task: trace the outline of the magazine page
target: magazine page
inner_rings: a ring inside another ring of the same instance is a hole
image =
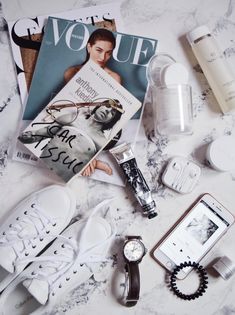
[[[150,59],[155,52],[157,44],[157,40],[128,34],[112,32],[107,38],[103,37],[101,41],[94,40],[95,27],[68,20],[50,17],[48,21],[34,74],[24,115],[24,122],[26,126],[45,106],[72,76],[86,61],[89,55],[96,62],[102,66],[143,104],[147,87],[146,68]],[[107,152],[104,152],[101,159],[105,159],[106,163],[110,165],[111,172],[104,174],[98,171],[91,175],[91,178],[123,186],[124,182],[121,177],[121,173],[115,162]],[[119,134],[119,143],[125,141],[134,143],[140,122],[141,109]],[[111,48],[104,60],[99,60],[103,58],[94,54],[89,54],[89,49],[95,50],[97,47],[97,43],[111,43]],[[31,156],[30,160],[34,159]]]
[[[22,133],[20,134],[19,139],[35,156],[39,158],[52,170],[66,182],[77,174],[81,174],[100,151],[109,146],[115,136],[138,110],[141,106],[140,102],[111,76],[97,64],[90,59],[73,77],[64,87],[48,104]]]
[[[12,55],[15,63],[16,73],[19,89],[22,105],[22,115],[26,104],[31,83],[44,31],[44,27],[47,21],[48,15],[42,15],[44,16],[27,17],[12,21],[8,21],[8,26],[12,50]],[[78,21],[87,24],[97,25],[99,27],[104,27],[113,31],[119,30],[123,30],[123,24],[120,9],[120,2],[111,2],[111,3],[72,10],[64,12],[56,13],[50,15]],[[12,143],[9,154],[12,159],[17,161],[26,162],[35,165],[38,161],[17,141]],[[29,122],[24,120],[20,117],[16,138],[21,130],[25,129]]]

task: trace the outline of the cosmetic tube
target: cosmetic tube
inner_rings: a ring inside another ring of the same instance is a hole
[[[139,168],[138,168],[136,160],[132,150],[130,144],[124,143],[111,149],[110,152],[114,157],[124,173],[126,177],[128,182],[131,186],[137,199],[143,210],[144,215],[146,215],[149,219],[153,218],[157,215],[156,208],[156,204],[152,197],[151,192]]]

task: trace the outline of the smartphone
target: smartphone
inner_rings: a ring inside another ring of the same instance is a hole
[[[189,210],[174,228],[167,235],[151,252],[153,258],[171,272],[176,266],[186,261],[199,262],[217,242],[223,234],[225,234],[234,221],[233,215],[221,204],[213,197],[209,194],[204,194]],[[177,275],[177,279],[184,279],[192,269],[192,267],[188,267],[182,269]]]

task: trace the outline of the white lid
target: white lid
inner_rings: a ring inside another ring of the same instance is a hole
[[[207,153],[207,158],[212,167],[220,171],[228,171],[235,170],[235,137],[233,136],[222,136],[211,143],[208,148]]]
[[[200,26],[196,28],[191,31],[186,35],[187,39],[191,45],[192,44],[193,44],[195,40],[196,40],[201,37],[205,36],[211,33],[209,29],[206,25],[201,25],[203,26]]]
[[[169,64],[167,65],[161,70],[160,75],[160,80],[162,85],[181,84],[187,84],[189,75],[187,70],[185,66],[180,63],[174,62],[176,63]]]

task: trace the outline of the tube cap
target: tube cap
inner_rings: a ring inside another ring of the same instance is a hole
[[[144,214],[147,215],[148,218],[151,219],[157,216],[159,214],[156,211],[156,204],[154,200],[153,200],[148,204],[142,205],[143,211]]]
[[[196,28],[191,31],[186,35],[188,41],[191,45],[195,42],[194,41],[201,37],[205,36],[211,33],[209,29],[206,25],[201,25],[203,26],[200,26]]]

